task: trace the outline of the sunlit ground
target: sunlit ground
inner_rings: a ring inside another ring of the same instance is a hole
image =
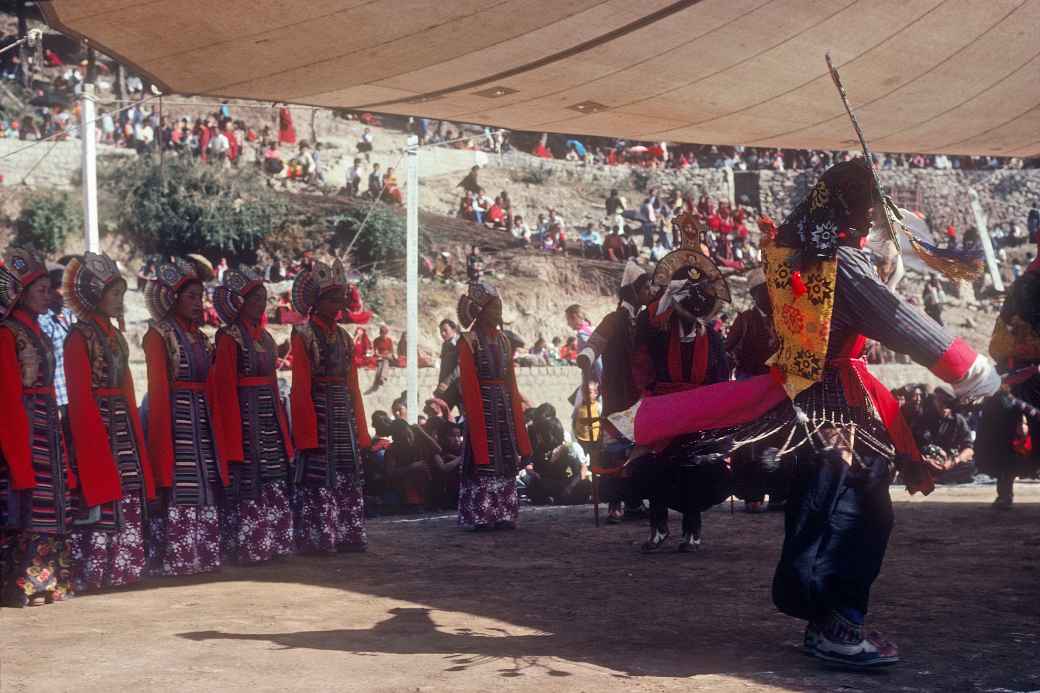
[[[363,555],[300,557],[260,567],[227,567],[221,574],[182,579],[152,579],[139,588],[79,597],[63,604],[0,612],[0,691],[312,690],[393,691],[528,690],[661,690],[784,691],[829,690],[1040,691],[1040,599],[1040,484],[1018,484],[1018,507],[1009,512],[992,511],[993,485],[942,489],[924,500],[893,489],[898,522],[883,572],[876,586],[871,622],[901,645],[905,663],[879,674],[864,675],[827,669],[799,652],[801,625],[775,612],[768,590],[783,534],[780,514],[748,515],[722,505],[705,517],[705,546],[699,554],[638,555],[645,528],[638,524],[593,528],[590,507],[524,509],[518,531],[473,535],[457,530],[452,518],[375,520],[370,526],[371,551]]]

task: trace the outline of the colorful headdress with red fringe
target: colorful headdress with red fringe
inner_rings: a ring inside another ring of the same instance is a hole
[[[64,298],[71,309],[81,318],[97,311],[105,289],[117,281],[125,281],[114,260],[104,254],[99,254],[87,251],[80,257],[75,257],[70,260],[64,271],[63,280]]]
[[[31,249],[23,248],[9,248],[0,264],[0,318],[6,318],[14,308],[27,287],[41,277],[47,274],[46,266],[44,260]]]
[[[294,281],[291,293],[291,299],[294,310],[304,315],[309,315],[323,294],[329,291],[347,288],[347,278],[345,269],[341,261],[337,259],[331,266],[318,260],[314,262],[311,270],[299,274]]]
[[[232,324],[237,320],[247,295],[255,289],[263,285],[263,280],[261,276],[249,268],[242,266],[238,268],[225,271],[222,284],[215,289],[213,295],[213,304],[218,315],[225,324]]]
[[[156,270],[156,278],[148,282],[145,289],[145,296],[146,306],[152,318],[157,321],[164,319],[172,309],[179,293],[188,283],[202,281],[197,272],[194,264],[186,259],[176,257],[172,262],[160,264]]]

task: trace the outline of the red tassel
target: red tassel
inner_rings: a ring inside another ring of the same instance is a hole
[[[795,270],[791,274],[791,287],[796,300],[807,293],[807,288],[802,278],[800,271]]]

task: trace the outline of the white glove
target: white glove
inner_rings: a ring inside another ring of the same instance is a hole
[[[970,401],[996,393],[1001,388],[1002,380],[991,362],[982,355],[978,355],[965,376],[959,381],[952,384],[954,393],[958,398]]]

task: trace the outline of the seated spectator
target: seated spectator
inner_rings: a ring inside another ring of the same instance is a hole
[[[396,363],[396,358],[393,341],[389,335],[389,327],[385,323],[379,327],[379,334],[373,341],[373,348],[376,372],[372,385],[365,394],[371,394],[378,390],[386,380],[390,366]]]
[[[406,420],[399,418],[390,423],[390,435],[392,442],[385,455],[385,468],[389,485],[400,501],[401,509],[407,512],[422,510],[427,504],[428,489],[431,479],[430,465],[433,455],[439,451],[439,446],[418,426],[409,425]]]
[[[575,364],[578,354],[577,336],[572,336],[567,338],[566,342],[558,351],[560,360],[568,364]]]
[[[291,303],[289,292],[282,292],[278,298],[275,310],[275,317],[273,321],[276,324],[288,325],[301,324],[306,322],[306,318],[294,310]]]
[[[448,420],[440,429],[436,438],[440,448],[431,457],[429,466],[431,479],[428,505],[433,508],[443,510],[457,508],[460,476],[459,468],[462,462],[463,455],[464,437],[462,425]]]
[[[592,484],[587,465],[587,457],[578,442],[563,442],[554,449],[548,457],[536,456],[523,472],[522,478],[528,498],[535,505],[566,505],[583,504],[589,502],[591,496]]]
[[[579,237],[582,249],[583,256],[595,258],[600,258],[603,254],[603,240],[601,235],[595,227],[593,223],[589,222],[585,228],[581,230]]]
[[[472,203],[472,208],[473,220],[480,224],[485,223],[485,218],[492,205],[491,199],[487,197],[482,187],[474,197]]]
[[[551,224],[545,234],[541,239],[541,248],[546,251],[553,252],[565,252],[566,248],[566,239],[560,224]]]
[[[547,364],[548,358],[548,347],[545,339],[539,336],[529,352],[530,355],[543,359]]]
[[[403,204],[403,199],[402,192],[398,186],[395,174],[394,167],[388,167],[385,175],[383,179],[383,201],[388,202],[392,202],[399,205]]]
[[[371,415],[371,423],[374,434],[371,448],[365,453],[364,458],[365,465],[364,469],[366,504],[366,510],[371,514],[376,514],[383,505],[389,493],[386,471],[386,452],[391,444],[391,429],[392,419],[385,411],[377,410]]]
[[[277,177],[284,178],[287,174],[286,166],[276,142],[272,141],[268,145],[263,152],[263,170],[265,174]]]
[[[364,309],[364,305],[359,288],[355,283],[350,283],[347,288],[346,292],[347,304],[345,310],[341,312],[340,317],[343,322],[354,324],[367,324],[373,315],[372,312]]]
[[[510,229],[513,236],[527,246],[532,231],[524,221],[522,215],[515,215]]]
[[[220,327],[222,322],[214,306],[211,295],[209,291],[203,291],[203,324],[212,327]]]
[[[383,189],[383,176],[378,163],[374,163],[372,167],[370,175],[369,173],[367,194],[372,199],[380,199]]]
[[[402,368],[407,367],[407,334],[403,332],[398,342],[396,366]],[[433,356],[426,350],[419,348],[417,351],[419,368],[432,368],[434,364]]]
[[[373,350],[372,342],[368,335],[364,327],[358,327],[355,332],[353,346],[354,344],[354,363],[357,368],[375,368],[376,362]]]
[[[935,478],[936,482],[945,484],[968,483],[972,481],[974,472],[972,432],[965,418],[953,410],[957,400],[952,391],[946,385],[940,385],[935,390],[931,398],[930,404],[916,421],[912,431],[922,455],[937,474]]]
[[[446,251],[442,251],[434,258],[433,265],[432,274],[434,278],[444,281],[451,281],[454,275],[454,269],[451,252]]]
[[[496,197],[488,210],[486,214],[485,223],[494,228],[500,228],[504,229],[506,226],[506,219],[505,212],[502,205],[502,201],[500,197]]]
[[[614,230],[603,240],[603,250],[604,258],[616,262],[625,262],[628,258],[638,256],[638,250],[633,242]]]

